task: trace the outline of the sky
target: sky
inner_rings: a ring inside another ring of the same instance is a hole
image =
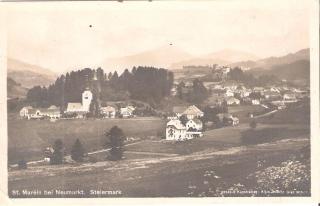
[[[259,57],[279,56],[305,48],[309,48],[309,35],[310,1],[292,0],[275,1],[237,0],[219,0],[215,1],[195,1],[131,2],[65,2],[29,3],[9,4],[7,10],[7,57],[48,68],[58,73],[76,68],[104,66],[106,58],[125,56],[157,48],[172,43],[180,49],[195,56],[199,56],[225,49],[232,49],[249,52]]]

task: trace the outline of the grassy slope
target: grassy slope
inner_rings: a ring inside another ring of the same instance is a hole
[[[134,137],[145,138],[149,136],[155,136],[159,131],[163,131],[166,123],[160,119],[145,120],[141,119],[118,119],[110,120],[106,119],[102,120],[60,120],[56,122],[32,120],[32,121],[12,119],[8,123],[9,157],[9,162],[14,162],[23,157],[27,159],[42,159],[42,150],[46,147],[52,145],[55,140],[59,138],[62,139],[66,147],[67,151],[69,151],[76,138],[79,138],[84,145],[87,151],[101,149],[105,138],[104,136],[105,132],[115,125],[119,126],[124,132],[127,137]]]

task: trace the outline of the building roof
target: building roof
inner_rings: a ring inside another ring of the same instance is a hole
[[[173,119],[171,120],[167,123],[167,128],[169,126],[173,126],[177,129],[182,130],[187,128],[182,124],[180,120],[176,119]]]
[[[101,107],[100,109],[105,112],[115,112],[116,109],[114,107],[110,106],[105,106],[107,107]]]
[[[54,105],[52,105],[47,109],[58,109],[60,108]]]
[[[80,103],[74,103],[70,102],[71,103],[68,103],[66,112],[67,111],[68,112],[69,111],[73,111],[77,110],[78,111],[82,111],[83,107],[82,109],[82,104]]]
[[[190,106],[182,113],[185,115],[200,115],[204,113],[198,108],[194,105]]]

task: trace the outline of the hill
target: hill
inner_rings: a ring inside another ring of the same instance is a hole
[[[211,53],[200,57],[189,59],[184,61],[176,62],[172,64],[171,63],[170,69],[182,69],[183,66],[192,65],[197,65],[197,66],[201,65],[201,66],[217,64],[224,65],[230,64],[231,62],[246,61],[254,61],[258,60],[258,57],[254,55],[247,52],[240,51],[227,49],[225,49],[220,51]]]
[[[19,97],[17,98],[25,97],[27,93],[27,88],[24,87],[20,84],[16,82],[12,79],[11,78],[7,78],[7,97],[10,99],[15,98]]]
[[[265,69],[271,69],[273,66],[278,65],[283,65],[288,64],[301,60],[310,60],[310,51],[308,47],[307,49],[303,49],[298,51],[298,52],[288,54],[284,56],[276,57],[271,57],[262,59],[255,61],[242,61],[230,64],[231,67],[239,66],[246,67],[255,68],[259,68],[260,70]]]
[[[9,77],[23,86],[23,87],[30,88],[37,85],[46,86],[54,82],[57,76],[55,73],[48,69],[43,68],[39,66],[26,63],[16,59],[8,58],[7,63],[7,67],[8,77]]]
[[[152,50],[147,51],[138,53],[136,54],[127,56],[115,58],[110,58],[106,59],[106,65],[111,68],[115,68],[120,70],[124,70],[126,68],[130,69],[134,66],[151,66],[155,67],[166,68],[176,61],[183,61],[192,58],[192,55],[191,55],[177,47],[173,45],[169,45],[167,46],[163,46],[159,48]]]

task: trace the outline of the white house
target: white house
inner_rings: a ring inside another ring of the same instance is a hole
[[[234,95],[234,94],[233,90],[229,89],[228,88],[225,92],[225,97],[233,97]]]
[[[100,112],[103,116],[105,118],[115,118],[116,113],[116,109],[114,107],[110,106],[105,106],[107,107],[102,107],[100,108]]]
[[[199,120],[199,119],[193,118],[195,119],[190,119],[186,124],[187,131],[189,128],[193,128],[200,131],[203,129],[203,125],[202,121]]]
[[[175,120],[171,120],[167,123],[166,130],[166,140],[175,140],[180,141],[186,139],[186,131],[187,133],[186,127],[180,122],[181,121],[177,119]]]
[[[232,97],[230,97],[226,99],[227,105],[239,105],[240,104],[240,100],[236,98]]]
[[[28,111],[29,109],[33,109],[33,107],[31,106],[27,106],[25,107],[24,107],[20,110],[19,115],[20,113],[20,117],[24,118],[28,116]]]
[[[166,140],[170,140],[181,141],[194,138],[203,136],[202,130],[203,126],[201,121],[195,118],[190,120],[185,124],[187,125],[183,125],[179,119],[174,119],[170,120],[167,124],[166,131]]]
[[[132,106],[128,106],[126,107],[120,108],[120,114],[121,114],[123,118],[128,118],[133,116],[133,111],[136,109]]]
[[[283,97],[283,100],[286,102],[296,102],[297,100],[296,96],[294,95],[296,94],[290,93],[285,93]]]
[[[47,118],[54,119],[58,119],[61,117],[60,108],[55,106],[51,106],[48,108],[33,108],[29,106],[27,107],[25,107],[20,110],[20,116],[24,118],[31,119],[39,119],[47,117]]]
[[[251,101],[252,105],[260,105],[260,100],[258,99],[252,99]]]

